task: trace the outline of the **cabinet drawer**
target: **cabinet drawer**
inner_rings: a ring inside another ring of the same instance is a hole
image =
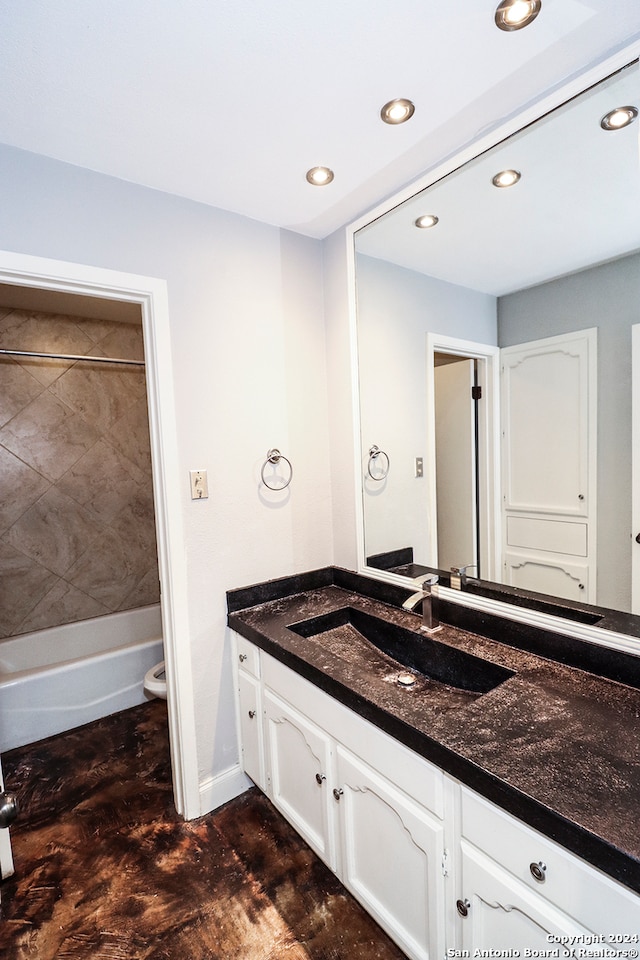
[[[397,741],[338,701],[269,655],[263,654],[262,665],[264,683],[299,710],[336,740],[398,786],[409,796],[442,820],[444,816],[444,775],[441,770]]]
[[[640,933],[640,897],[536,831],[526,826],[470,790],[462,787],[462,836],[484,852],[529,888],[572,917],[591,932],[607,936]],[[534,871],[541,879],[534,879]]]
[[[243,637],[238,634],[234,634],[235,638],[235,655],[237,664],[249,673],[256,677],[260,677],[260,649]]]

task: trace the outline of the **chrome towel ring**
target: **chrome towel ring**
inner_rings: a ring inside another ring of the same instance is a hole
[[[369,451],[369,459],[367,467],[369,476],[375,481],[383,481],[388,475],[390,464],[389,456],[376,445],[372,445]],[[372,467],[377,461],[378,457],[384,457],[386,461],[386,466],[381,469],[381,475],[374,475],[372,472]]]
[[[267,458],[261,468],[261,478],[263,483],[268,489],[276,491],[284,489],[290,485],[293,474],[293,470],[291,462],[276,448],[272,448],[267,453]],[[265,469],[269,463],[277,465],[280,461],[284,461],[288,465],[289,477],[285,482],[278,486],[273,486],[265,479]]]

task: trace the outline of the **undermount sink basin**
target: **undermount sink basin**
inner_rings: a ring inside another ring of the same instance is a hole
[[[341,653],[356,647],[361,660],[366,660],[368,652],[374,654],[379,650],[396,665],[429,680],[478,695],[489,692],[513,675],[512,671],[443,643],[426,634],[409,630],[378,617],[352,607],[345,607],[330,613],[289,625],[288,629],[302,637],[325,643]]]

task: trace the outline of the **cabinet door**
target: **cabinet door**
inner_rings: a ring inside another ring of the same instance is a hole
[[[331,757],[331,741],[323,731],[271,691],[265,687],[264,702],[268,764],[268,793],[273,802],[318,855],[335,871],[334,814],[329,802],[329,776]]]
[[[366,909],[413,960],[444,956],[444,878],[442,868],[444,848],[444,829],[442,821],[428,814],[385,779],[338,744],[337,749],[337,784],[341,845],[342,881]]]
[[[243,670],[238,670],[239,716],[243,768],[246,773],[261,789],[265,790],[264,751],[261,707],[260,703],[261,697],[260,684],[258,680]]]
[[[518,950],[523,957],[525,950],[548,951],[559,945],[556,937],[588,934],[587,930],[517,880],[475,847],[462,841],[460,910],[467,915],[462,920],[462,945],[465,950]]]

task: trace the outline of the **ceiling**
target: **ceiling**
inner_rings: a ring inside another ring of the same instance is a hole
[[[329,0],[315,8],[294,0],[77,0],[5,0],[0,5],[0,142],[320,238],[358,216],[476,137],[640,36],[640,3],[629,0],[544,0],[540,15],[525,31],[499,32],[492,21],[497,0],[450,0],[439,4],[417,0]],[[385,102],[401,95],[415,102],[415,117],[402,127],[383,124],[378,113]],[[336,179],[324,188],[306,183],[306,170],[321,163],[332,167]]]
[[[640,65],[635,62],[415,195],[358,232],[355,245],[358,252],[471,289],[500,296],[640,250],[640,123],[607,133],[601,129],[600,119],[612,109],[624,105],[640,106]],[[521,181],[507,189],[496,189],[491,182],[494,175],[510,168],[521,173]],[[426,213],[438,216],[436,227],[416,230],[415,220]]]

